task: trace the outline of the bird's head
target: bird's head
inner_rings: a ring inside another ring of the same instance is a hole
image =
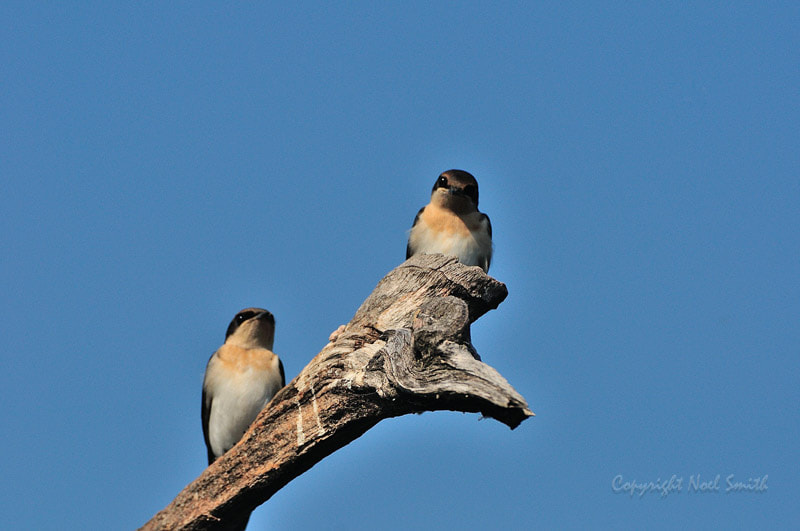
[[[467,213],[477,210],[478,206],[478,184],[474,176],[465,171],[453,169],[443,172],[437,179],[432,190],[431,202],[438,205],[452,210],[458,213]]]
[[[273,314],[266,310],[259,308],[247,308],[238,312],[231,321],[227,329],[225,343],[232,344],[244,348],[264,348],[272,351],[274,341],[275,321]]]

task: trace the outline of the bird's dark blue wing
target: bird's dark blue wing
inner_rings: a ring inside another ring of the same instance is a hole
[[[208,464],[210,465],[216,459],[211,449],[208,429],[211,406],[211,401],[207,396],[205,390],[203,390],[202,397],[202,412],[201,410],[203,433],[205,442],[207,449]]]
[[[209,422],[211,409],[213,400],[212,397],[208,396],[206,392],[205,385],[203,385],[201,411],[202,426],[204,439],[207,449],[208,464],[210,465],[216,459],[212,451],[209,436]]]
[[[422,212],[424,211],[425,207],[422,207],[418,212],[415,217],[414,221],[411,228],[412,230],[416,226],[419,221]],[[410,242],[410,236],[407,245],[406,259],[410,258],[413,254],[413,250],[411,249]]]
[[[491,223],[489,218],[486,214],[482,214],[482,220],[485,220],[488,233],[490,240],[492,237],[492,228]],[[491,249],[489,255],[485,259],[485,263],[482,267],[487,273],[491,263],[492,255]]]

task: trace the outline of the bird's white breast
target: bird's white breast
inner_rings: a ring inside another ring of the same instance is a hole
[[[268,363],[245,364],[221,361],[216,355],[210,363],[206,374],[205,389],[211,396],[212,402],[208,424],[209,441],[214,455],[219,457],[237,443],[261,410],[281,387],[281,381],[277,357],[269,351],[262,351],[271,358]]]
[[[488,228],[479,221],[480,214],[476,212],[474,216],[475,220],[469,218],[465,220],[453,213],[439,208],[433,208],[429,205],[422,213],[418,222],[411,230],[409,243],[414,254],[421,253],[431,254],[438,253],[458,257],[459,261],[466,265],[484,267],[491,255],[492,243],[488,233]]]

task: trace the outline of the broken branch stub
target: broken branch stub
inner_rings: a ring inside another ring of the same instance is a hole
[[[336,339],[328,345],[285,387],[275,395],[237,445],[211,465],[141,529],[224,530],[326,456],[359,437],[381,420],[410,413],[440,410],[479,412],[513,428],[532,414],[525,401],[496,370],[481,362],[470,342],[470,324],[503,301],[508,294],[505,286],[476,267],[463,266],[456,259],[439,255],[415,255],[385,276]]]

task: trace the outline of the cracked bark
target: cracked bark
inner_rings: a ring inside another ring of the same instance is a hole
[[[505,286],[476,267],[467,267],[444,255],[418,255],[407,260],[384,277],[342,332],[319,353],[288,385],[278,392],[260,414],[241,441],[180,492],[175,499],[140,529],[224,530],[326,456],[354,440],[383,419],[413,413],[440,410],[478,412],[514,428],[532,414],[525,401],[495,369],[481,362],[470,341],[470,324],[502,302],[508,294]]]

